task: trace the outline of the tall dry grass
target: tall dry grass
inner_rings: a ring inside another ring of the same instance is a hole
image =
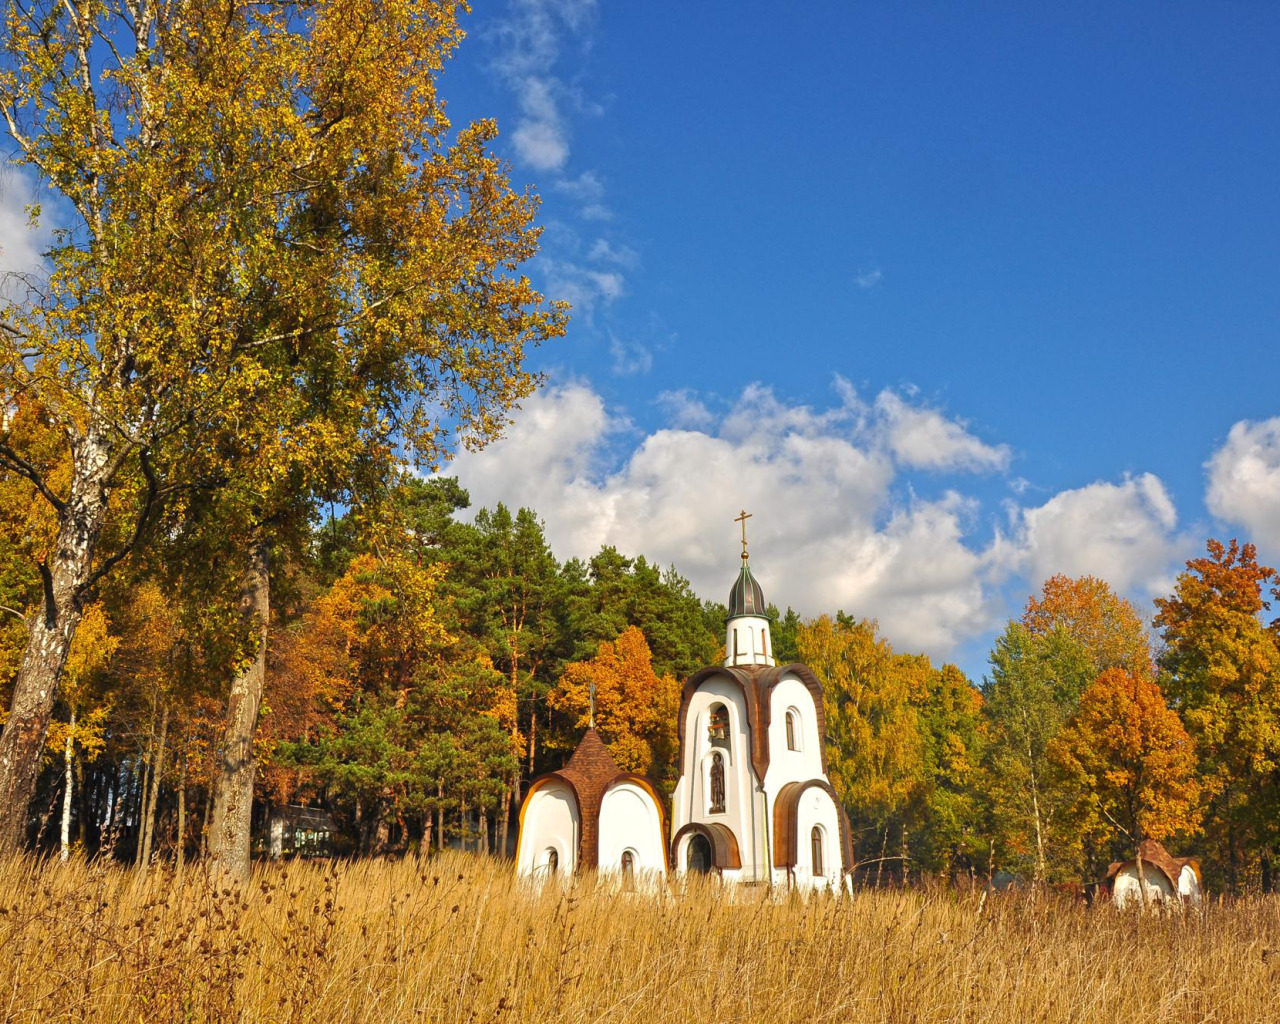
[[[946,891],[866,892],[847,899],[767,899],[752,891],[729,897],[709,885],[653,896],[609,892],[588,884],[531,892],[513,881],[508,863],[454,854],[426,862],[274,865],[259,868],[247,890],[211,893],[203,876],[189,871],[181,888],[170,874],[156,869],[144,880],[120,868],[11,861],[0,868],[0,1016],[4,1021],[181,1022],[346,1022],[667,1021],[1243,1022],[1280,1020],[1280,900],[1259,899],[1170,916],[1145,916],[1021,896],[989,899]]]

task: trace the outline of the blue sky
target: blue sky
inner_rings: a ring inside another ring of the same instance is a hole
[[[893,642],[981,675],[992,636],[1051,572],[1101,575],[1145,611],[1209,535],[1250,537],[1271,564],[1280,563],[1280,116],[1280,8],[1273,3],[1124,5],[904,4],[625,3],[600,0],[506,0],[478,4],[442,87],[456,123],[493,115],[513,179],[541,193],[544,246],[530,273],[549,295],[575,304],[569,336],[534,355],[549,383],[524,405],[506,439],[451,465],[478,504],[527,504],[541,513],[558,556],[591,555],[603,542],[677,566],[704,596],[724,599],[736,569],[738,509],[751,510],[753,563],[770,599],[808,614],[839,608],[876,619]],[[0,270],[37,261],[42,236],[23,232],[24,179],[0,180]]]
[[[853,4],[631,4],[568,0],[479,4],[444,85],[455,119],[496,115],[514,178],[542,193],[546,241],[533,275],[549,293],[575,301],[570,337],[537,354],[550,386],[519,413],[509,439],[454,466],[479,503],[529,503],[542,514],[559,555],[588,554],[604,541],[677,564],[706,596],[722,597],[734,573],[736,509],[753,511],[755,565],[771,599],[809,613],[839,607],[878,619],[894,642],[981,673],[992,634],[1049,572],[1094,572],[1146,608],[1210,534],[1247,536],[1280,561],[1280,188],[1280,9],[1270,4],[1031,5]]]

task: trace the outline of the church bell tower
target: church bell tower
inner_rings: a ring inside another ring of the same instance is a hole
[[[769,621],[762,589],[750,570],[746,534],[746,519],[752,517],[743,510],[736,520],[742,527],[742,565],[739,575],[730,591],[727,625],[725,667],[746,666],[775,666],[771,643]]]

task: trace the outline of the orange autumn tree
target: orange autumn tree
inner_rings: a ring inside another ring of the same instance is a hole
[[[569,663],[557,687],[548,694],[549,706],[571,716],[577,729],[586,728],[590,714],[590,684],[595,684],[595,725],[620,768],[650,776],[662,782],[670,782],[675,766],[676,726],[681,684],[671,675],[658,676],[653,669],[650,648],[642,630],[631,625],[612,642],[602,642],[594,659]]]
[[[1033,635],[1046,635],[1057,629],[1081,646],[1099,671],[1115,667],[1139,674],[1151,674],[1152,661],[1148,636],[1141,618],[1130,602],[1118,596],[1105,581],[1088,575],[1076,578],[1057,573],[1044,582],[1040,596],[1030,596],[1021,621]]]
[[[1049,759],[1079,794],[1068,812],[1078,840],[1102,854],[1108,846],[1132,847],[1145,838],[1161,840],[1198,831],[1199,786],[1196,779],[1197,759],[1192,741],[1175,712],[1168,705],[1159,685],[1147,676],[1113,668],[1103,672],[1083,693],[1078,709],[1049,747]]]

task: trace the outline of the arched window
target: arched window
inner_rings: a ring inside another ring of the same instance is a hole
[[[786,741],[788,750],[795,751],[800,751],[797,717],[794,709],[790,709],[786,712],[785,719]]]
[[[712,707],[709,720],[709,736],[712,741],[727,740],[729,732],[729,717],[727,708],[722,704],[717,704]]]
[[[710,770],[710,806],[709,813],[725,813],[725,777],[724,760],[722,754],[718,751],[713,754]]]
[[[621,866],[622,880],[624,889],[631,890],[634,888],[634,853],[630,850],[625,850],[622,855],[621,860]]]
[[[558,851],[554,848],[548,848],[546,856],[546,873],[552,877],[558,872]]]
[[[812,864],[812,873],[814,877],[824,876],[823,851],[823,836],[822,829],[818,826],[814,826],[811,832]]]

